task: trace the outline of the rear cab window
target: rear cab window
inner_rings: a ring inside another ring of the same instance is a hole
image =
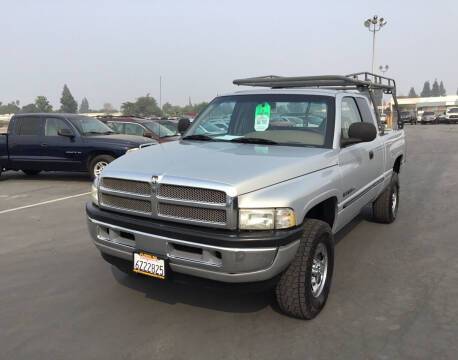
[[[13,134],[20,136],[41,136],[41,117],[37,116],[22,116],[14,119],[14,123]]]

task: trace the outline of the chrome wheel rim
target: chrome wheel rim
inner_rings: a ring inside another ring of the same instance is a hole
[[[392,194],[391,203],[392,203],[391,208],[393,217],[397,216],[396,215],[398,202],[398,193],[397,189],[395,189]]]
[[[326,247],[323,243],[319,243],[316,248],[312,261],[311,285],[312,295],[315,297],[319,297],[323,291],[325,283],[326,283],[328,267],[328,256]]]
[[[94,167],[94,174],[95,176],[99,176],[103,170],[108,164],[106,161],[100,161],[96,163]]]

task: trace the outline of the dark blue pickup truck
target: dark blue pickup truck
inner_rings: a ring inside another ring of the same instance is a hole
[[[114,159],[125,154],[129,150],[150,144],[156,144],[156,141],[139,136],[123,135],[117,133],[100,121],[94,118],[73,114],[64,114],[50,113],[48,114],[28,114],[14,115],[10,121],[7,134],[0,134],[0,172],[7,170],[22,170],[25,174],[34,175],[42,171],[88,171],[92,178],[100,174],[104,167]]]

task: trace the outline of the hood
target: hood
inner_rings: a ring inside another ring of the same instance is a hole
[[[212,182],[231,187],[237,195],[246,193],[284,181],[337,164],[337,158],[333,149],[246,144],[223,142],[186,141],[181,140],[144,148],[139,151],[132,152],[115,160],[104,169],[103,176],[110,176],[150,180],[153,175],[159,176],[161,182],[166,183],[172,179],[196,180],[192,183]]]
[[[110,135],[99,135],[85,136],[84,141],[88,143],[109,144],[113,145],[126,146],[130,148],[137,147],[142,144],[151,143],[158,143],[153,139],[147,138],[139,136],[120,134],[112,134]]]

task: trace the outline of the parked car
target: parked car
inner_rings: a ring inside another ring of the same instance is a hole
[[[310,319],[317,315],[325,304],[330,289],[334,260],[334,234],[344,227],[368,204],[372,204],[374,220],[390,224],[396,219],[400,200],[398,176],[405,157],[405,136],[403,130],[395,128],[389,132],[378,131],[368,95],[373,89],[382,88],[395,94],[394,81],[367,83],[373,75],[362,73],[349,76],[319,76],[294,78],[268,77],[237,80],[233,84],[269,87],[273,89],[242,91],[218,97],[190,124],[188,120],[180,120],[179,129],[183,136],[181,140],[130,153],[107,166],[101,176],[94,181],[91,200],[86,207],[88,228],[94,242],[104,259],[129,275],[133,272],[162,279],[181,274],[226,283],[252,283],[273,284],[280,309],[285,313],[298,318]],[[323,119],[319,126],[270,127],[271,115],[290,116],[289,109],[303,108],[305,118],[313,106],[321,107]],[[229,128],[214,134],[200,132],[211,119],[212,113],[220,113],[228,104],[232,107]],[[315,89],[324,83],[327,89]]]
[[[453,108],[448,108],[445,114],[445,118],[448,123],[458,123],[458,107],[451,107]]]
[[[176,126],[163,126],[166,124],[173,124],[173,122],[166,120],[162,120],[158,118],[151,119],[132,117],[99,117],[98,119],[107,124],[110,128],[119,133],[131,135],[142,136],[154,139],[155,140],[160,143],[177,140],[179,137]]]
[[[435,124],[438,122],[437,117],[437,113],[433,111],[424,111],[421,118],[421,124]]]
[[[405,123],[413,124],[417,124],[417,117],[415,112],[413,111],[402,111],[401,114],[401,120]]]
[[[156,144],[156,141],[137,136],[123,135],[118,134],[102,122],[94,118],[73,114],[65,114],[49,113],[37,114],[28,114],[14,115],[10,120],[7,134],[0,134],[0,175],[3,170],[21,170],[28,175],[35,175],[42,171],[88,171],[92,178],[99,175],[107,164],[131,150],[147,144]]]
[[[436,122],[439,123],[448,123],[448,120],[446,118],[446,112],[444,111],[440,111],[442,112],[437,112],[436,115],[437,115]]]

